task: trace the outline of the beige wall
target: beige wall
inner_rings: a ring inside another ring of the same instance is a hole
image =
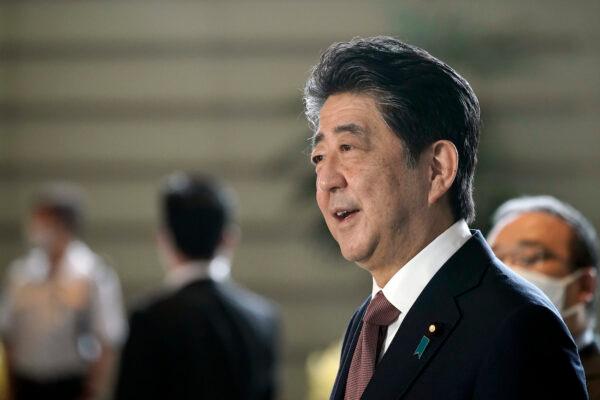
[[[235,262],[234,276],[243,284],[280,302],[285,322],[283,399],[300,399],[305,395],[304,366],[306,354],[325,345],[342,333],[353,309],[369,291],[369,276],[312,240],[319,215],[311,200],[311,171],[302,152],[310,133],[301,114],[300,89],[320,50],[333,41],[360,35],[394,33],[451,60],[470,81],[481,98],[486,126],[482,138],[481,166],[476,182],[480,216],[476,225],[486,227],[489,210],[510,194],[547,192],[570,200],[600,226],[598,181],[600,177],[599,139],[600,57],[597,2],[519,1],[442,2],[288,1],[53,1],[3,2],[0,8],[0,265],[4,266],[21,251],[20,222],[33,189],[48,179],[69,179],[82,185],[89,194],[88,241],[113,261],[130,299],[159,283],[161,276],[152,237],[156,219],[156,188],[162,176],[176,169],[192,169],[215,173],[226,179],[239,191],[244,238]]]

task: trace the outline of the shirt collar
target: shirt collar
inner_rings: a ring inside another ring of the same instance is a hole
[[[75,277],[88,276],[92,273],[97,257],[86,244],[79,240],[73,239],[67,246],[63,255],[57,266],[58,270],[56,276],[63,278],[71,278]],[[47,254],[42,250],[38,248],[32,248],[25,260],[25,274],[28,279],[33,279],[41,281],[48,279],[50,272],[50,266]]]
[[[218,256],[209,261],[191,261],[174,268],[167,271],[164,282],[167,287],[174,290],[181,288],[194,281],[210,279],[219,282],[226,280],[230,277],[230,262],[225,256]]]
[[[433,277],[452,255],[462,247],[472,235],[464,218],[455,223],[431,242],[393,275],[384,288],[379,288],[373,278],[373,284],[372,297],[381,289],[388,301],[404,314],[408,312],[422,291]]]

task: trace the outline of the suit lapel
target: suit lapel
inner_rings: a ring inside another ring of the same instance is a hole
[[[443,343],[450,334],[460,319],[460,314],[450,296],[443,294],[436,297],[427,304],[415,304],[404,320],[382,360],[377,366],[373,376],[363,395],[362,399],[396,399],[405,391],[422,370],[435,355]],[[428,328],[431,323],[436,325],[438,333],[434,335],[428,332]]]
[[[363,400],[397,399],[401,397],[433,358],[459,322],[461,317],[455,298],[479,284],[489,263],[491,253],[480,233],[476,231],[472,238],[454,255],[446,263],[428,284],[406,316],[382,360],[377,366],[374,374],[362,397]],[[436,325],[436,331],[433,335],[428,329],[431,324]]]
[[[342,351],[340,362],[340,365],[330,400],[342,400],[344,397],[347,378],[350,366],[354,352],[362,326],[362,318],[367,308],[371,298],[369,297],[359,308],[350,324],[348,328],[347,339]]]

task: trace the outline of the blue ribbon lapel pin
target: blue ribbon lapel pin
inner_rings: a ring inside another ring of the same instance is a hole
[[[417,356],[420,360],[431,340],[427,335],[423,335],[418,345],[413,354],[413,356]],[[437,323],[433,323],[429,325],[427,330],[429,335],[432,336],[438,335],[440,331],[440,327]]]
[[[420,360],[422,356],[430,341],[428,337],[424,335],[421,339],[413,355],[416,355]]]

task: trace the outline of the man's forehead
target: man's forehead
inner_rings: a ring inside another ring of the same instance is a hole
[[[311,139],[312,148],[323,140],[326,135],[336,135],[342,133],[349,133],[358,136],[365,137],[373,131],[375,126],[379,123],[385,123],[381,115],[374,99],[370,95],[353,93],[340,93],[328,97],[320,111],[319,116],[319,126],[316,133]]]
[[[525,247],[542,246],[556,250],[562,249],[566,252],[570,247],[570,243],[574,233],[572,228],[567,222],[556,216],[546,212],[540,211],[533,211],[520,214],[508,219],[505,224],[501,225],[492,241],[495,247],[509,244],[518,245]]]
[[[372,97],[364,94],[343,93],[329,96],[319,111],[319,122],[321,126],[327,126],[340,124],[340,120],[348,120],[347,122],[364,123],[369,119],[378,116],[379,112],[376,102]]]
[[[347,133],[359,137],[365,137],[369,134],[369,130],[368,126],[364,126],[359,123],[351,122],[346,123],[342,123],[338,125],[334,125],[331,130],[333,135],[338,135],[343,133]],[[314,147],[325,138],[325,135],[330,134],[320,128],[311,139],[312,148]]]
[[[541,234],[556,235],[558,229],[562,233],[572,231],[572,226],[566,221],[560,217],[551,213],[541,210],[532,210],[519,213],[514,215],[510,215],[505,218],[506,221],[501,226],[502,230],[509,229],[516,231],[522,230],[529,232],[533,231],[538,232]]]

